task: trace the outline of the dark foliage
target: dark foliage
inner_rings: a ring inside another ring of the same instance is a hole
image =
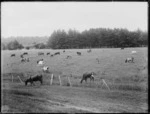
[[[136,47],[147,46],[148,35],[147,32],[142,32],[141,30],[133,31],[129,31],[126,29],[112,29],[99,28],[95,29],[92,29],[86,30],[81,33],[75,30],[71,30],[71,29],[67,32],[66,32],[63,30],[58,30],[53,32],[49,39],[47,43],[47,45],[49,48],[56,49],[81,48],[97,48],[106,47],[110,48],[125,47]]]
[[[24,48],[22,44],[18,44],[20,43],[16,40],[12,41],[7,44],[7,49],[9,50],[13,50],[20,49]]]

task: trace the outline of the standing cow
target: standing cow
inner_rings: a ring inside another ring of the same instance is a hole
[[[84,79],[86,83],[87,82],[87,78],[90,78],[90,82],[92,79],[94,82],[94,72],[90,72],[92,73],[84,73],[82,78],[80,82],[81,84],[83,81]]]

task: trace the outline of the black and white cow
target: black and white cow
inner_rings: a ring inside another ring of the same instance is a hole
[[[41,59],[37,61],[38,66],[39,65],[43,65],[44,64],[44,60],[42,59]]]
[[[132,57],[130,58],[126,58],[125,63],[130,62],[134,63],[134,58]]]
[[[43,72],[48,72],[49,68],[48,66],[45,66],[42,68]]]

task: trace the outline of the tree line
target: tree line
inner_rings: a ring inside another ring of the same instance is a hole
[[[68,30],[67,32],[63,30],[58,30],[53,32],[46,43],[47,44],[41,43],[37,43],[39,44],[34,43],[33,46],[29,46],[25,47],[21,44],[19,44],[17,40],[12,41],[7,44],[1,44],[1,48],[4,50],[6,49],[10,50],[21,49],[25,48],[28,49],[32,48],[41,49],[49,48],[56,49],[69,49],[78,48],[76,49],[83,48],[101,48],[105,47],[109,48],[128,47],[138,47],[147,46],[148,44],[148,36],[147,32],[144,32],[138,29],[139,30],[133,31],[129,31],[126,29],[117,29],[95,28],[91,28],[93,29],[86,30],[82,32],[81,33],[76,30],[71,30],[73,29]]]
[[[136,47],[147,46],[148,36],[147,32],[144,32],[140,30],[134,31],[129,31],[126,29],[113,29],[99,28],[95,28],[97,29],[92,29],[86,30],[82,32],[81,33],[76,30],[71,30],[71,29],[67,32],[66,32],[63,30],[58,30],[53,32],[50,37],[47,43],[47,45],[49,48],[56,49],[60,49],[85,48],[99,48],[106,47],[110,48],[127,47]]]

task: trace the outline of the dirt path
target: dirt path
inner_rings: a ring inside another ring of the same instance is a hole
[[[147,94],[129,91],[110,91],[88,88],[73,87],[57,86],[45,86],[47,85],[41,86],[32,86],[34,87],[28,86],[29,87],[19,84],[21,85],[11,85],[11,87],[5,85],[2,91],[7,95],[4,95],[4,105],[10,105],[11,109],[14,109],[13,105],[15,104],[16,106],[19,105],[18,109],[15,109],[14,113],[17,110],[21,110],[21,112],[65,112],[69,113],[84,112],[103,113],[108,113],[113,112],[111,113],[126,112],[146,112],[147,108],[147,103],[146,105],[147,98],[146,96]],[[29,111],[28,107],[30,107],[30,104],[33,108]]]

